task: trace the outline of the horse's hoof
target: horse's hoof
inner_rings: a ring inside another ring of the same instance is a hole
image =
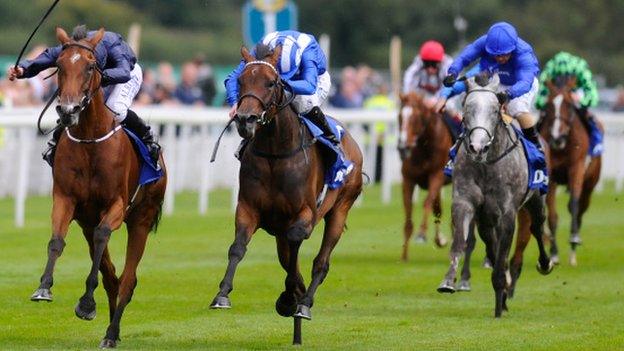
[[[297,306],[296,302],[294,298],[288,296],[284,290],[279,296],[275,303],[275,307],[276,311],[280,316],[285,317],[292,317],[297,310]]]
[[[573,233],[570,238],[569,241],[570,244],[576,245],[580,245],[582,244],[582,240],[579,233]]]
[[[539,273],[543,275],[547,275],[551,273],[552,272],[554,267],[554,262],[553,264],[552,260],[549,260],[548,264],[546,268],[543,268],[539,262],[538,262],[536,267]]]
[[[300,305],[297,305],[296,311],[293,316],[293,317],[298,318],[302,318],[307,320],[311,320],[311,314],[310,307],[307,306],[302,304],[298,304]]]
[[[210,306],[211,309],[230,309],[231,307],[231,303],[228,297],[226,296],[218,296],[216,297],[215,297]]]
[[[551,262],[555,265],[559,265],[560,261],[559,256],[557,255],[552,255],[551,258]]]
[[[421,233],[416,236],[414,240],[416,242],[414,243],[422,244],[426,243],[426,235]]]
[[[460,280],[459,284],[457,286],[456,290],[460,292],[470,292],[471,290],[471,286],[469,281],[467,280]]]
[[[30,300],[36,302],[43,301],[52,302],[53,298],[52,299],[52,294],[50,289],[41,288],[39,289],[38,289],[31,295]]]
[[[80,301],[76,306],[75,309],[75,313],[78,318],[89,321],[94,319],[96,316],[96,314],[95,303],[92,310],[91,311],[85,310],[82,309],[80,305],[81,305]]]
[[[486,258],[488,257],[484,258],[484,260],[482,264],[482,267],[487,269],[491,269],[493,268],[492,264],[488,258]]]
[[[453,285],[453,281],[449,280],[450,279],[445,279],[439,286],[436,290],[440,293],[454,293],[457,291],[456,290]]]
[[[117,344],[117,342],[116,340],[106,339],[106,338],[102,340],[99,346],[99,348],[104,349],[112,348],[116,348]]]
[[[577,261],[576,254],[574,251],[570,253],[569,262],[570,265],[574,267],[578,266],[577,265]]]
[[[435,243],[438,248],[444,248],[448,243],[447,239],[443,236],[436,236],[435,239]]]

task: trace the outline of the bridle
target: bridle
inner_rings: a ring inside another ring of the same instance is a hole
[[[237,102],[237,109],[245,98],[252,98],[258,101],[262,107],[262,111],[260,115],[255,117],[255,121],[262,126],[268,124],[272,119],[268,118],[268,111],[273,108],[277,109],[272,113],[275,114],[290,105],[296,95],[290,93],[290,97],[280,104],[277,100],[283,100],[287,85],[281,80],[280,75],[275,66],[270,63],[265,61],[256,60],[245,63],[243,71],[252,65],[263,65],[269,67],[275,73],[276,77],[272,82],[274,88],[272,93],[268,102],[265,101],[254,93],[247,93],[240,96]],[[240,122],[238,115],[233,118]],[[281,97],[277,97],[279,91],[281,93]]]
[[[83,83],[86,87],[82,94],[84,94],[80,101],[79,106],[79,110],[75,113],[80,113],[90,104],[93,97],[101,87],[101,80],[97,88],[91,91],[90,88],[93,80],[96,75],[92,74],[95,71],[100,74],[100,77],[103,77],[103,72],[97,64],[97,58],[96,61],[92,63],[89,63],[89,68],[88,72],[89,76],[85,82]],[[67,43],[62,46],[62,50],[61,52],[65,50],[70,47],[77,47],[88,51],[92,53],[95,58],[96,54],[94,49],[85,45],[78,43]],[[61,114],[60,106],[56,106],[57,113]],[[59,96],[60,94],[60,86],[59,88]]]
[[[487,164],[494,164],[510,153],[518,144],[518,139],[514,140],[512,137],[508,127],[504,123],[502,117],[502,105],[499,104],[499,107],[497,113],[497,122],[494,128],[496,129],[502,124],[505,128],[509,137],[510,141],[512,141],[512,145],[507,148],[502,154],[492,159],[486,161]],[[495,140],[495,134],[490,133],[490,131],[484,127],[478,126],[468,129],[465,123],[465,119],[462,120],[462,124],[467,131],[460,141],[464,146],[467,152],[471,152],[466,141],[467,140],[469,141],[473,132],[480,129],[484,131],[488,137],[488,141],[485,145],[488,149]],[[464,97],[462,105],[466,102],[468,95],[474,92],[489,92],[496,95],[495,91],[488,89],[483,89],[479,88],[468,91]]]

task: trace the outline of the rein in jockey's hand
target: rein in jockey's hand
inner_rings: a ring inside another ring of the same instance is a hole
[[[434,106],[434,111],[437,113],[443,113],[445,109],[447,100],[448,99],[444,97],[440,97],[437,102]]]
[[[22,77],[24,73],[24,69],[23,68],[19,66],[15,67],[16,66],[12,66],[7,70],[7,74],[10,81],[14,81],[16,78],[20,78]]]
[[[229,115],[230,119],[234,118],[236,116],[237,112],[237,105],[233,105],[230,110],[229,113]]]

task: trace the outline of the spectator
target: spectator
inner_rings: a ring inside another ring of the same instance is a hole
[[[174,93],[174,97],[181,103],[185,105],[204,105],[204,99],[203,92],[197,84],[198,74],[197,66],[194,63],[190,62],[182,65],[181,81]]]
[[[213,100],[216,94],[216,89],[212,66],[207,63],[203,54],[198,54],[193,61],[196,66],[198,70],[197,79],[197,84],[202,91],[205,105],[211,106],[213,104]]]
[[[151,69],[147,68],[143,70],[143,82],[139,92],[134,100],[137,105],[148,105],[154,103],[154,97],[157,83],[156,81],[155,72]]]
[[[617,87],[617,95],[616,100],[613,106],[612,105],[612,110],[615,112],[624,112],[624,87],[620,85],[620,86]]]
[[[360,90],[360,86],[357,81],[357,72],[352,66],[346,66],[341,73],[341,81],[337,93],[330,98],[331,105],[338,108],[355,108],[362,107],[363,101],[363,96]]]

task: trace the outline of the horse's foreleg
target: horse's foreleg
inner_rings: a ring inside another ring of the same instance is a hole
[[[100,271],[102,274],[104,287],[106,291],[109,303],[109,320],[112,320],[116,308],[119,285],[119,280],[116,275],[114,266],[110,257],[108,248],[107,246],[104,250],[100,267]],[[93,229],[89,228],[83,228],[83,234],[89,245],[90,258],[93,260],[94,254]]]
[[[577,164],[570,168],[568,176],[569,176],[570,199],[568,205],[568,209],[571,216],[571,225],[570,242],[572,251],[575,251],[577,245],[581,245],[581,240],[579,230],[579,201],[582,190],[584,175],[584,165],[581,161]],[[571,254],[571,262],[573,256]]]
[[[435,239],[434,241],[437,247],[441,248],[447,245],[447,239],[441,234],[440,229],[440,225],[442,212],[441,203],[441,191],[444,181],[444,175],[441,171],[431,177],[429,188],[429,193],[434,193],[435,195],[432,205],[435,221],[434,219],[435,227]]]
[[[508,213],[502,216],[500,224],[496,227],[498,240],[496,242],[495,258],[493,262],[493,269],[491,277],[492,283],[495,293],[495,318],[500,318],[503,310],[507,311],[506,300],[506,294],[505,290],[508,285],[506,274],[507,270],[507,260],[513,239],[513,236],[515,228],[515,221],[516,217],[515,213]]]
[[[474,216],[474,208],[472,204],[462,199],[456,199],[452,205],[452,215],[453,237],[450,253],[450,265],[443,281],[437,289],[438,292],[445,293],[455,293],[455,283],[457,271],[460,259],[465,250],[466,242]]]
[[[546,201],[548,213],[548,223],[550,234],[550,250],[551,258],[554,264],[559,264],[558,249],[556,239],[556,233],[558,225],[558,216],[556,206],[556,198],[557,184],[552,181],[549,184],[548,192],[546,196]]]
[[[584,213],[586,212],[588,208],[590,203],[591,195],[600,178],[601,162],[601,157],[599,156],[592,159],[585,172],[585,177],[579,201],[579,211],[578,222],[579,230],[582,225],[582,221]]]
[[[413,223],[412,218],[413,202],[413,198],[415,183],[414,183],[404,178],[402,184],[403,202],[405,214],[404,233],[404,241],[402,255],[402,260],[406,262],[408,258],[409,242],[411,237],[413,233]]]
[[[275,304],[275,307],[278,314],[284,317],[290,317],[295,313],[298,299],[302,297],[305,292],[305,286],[303,278],[300,272],[297,258],[298,250],[298,246],[296,249],[290,245],[297,242],[289,242],[283,235],[276,235],[277,250],[280,263],[283,269],[286,271],[287,275],[285,282],[285,291],[281,293]]]
[[[531,218],[527,209],[521,208],[518,213],[518,227],[516,241],[515,251],[510,262],[510,268],[511,282],[508,293],[509,297],[513,297],[516,283],[521,273],[523,262],[523,253],[530,240],[531,232],[530,230]]]
[[[474,223],[470,223],[469,232],[466,243],[466,248],[465,253],[464,260],[461,273],[461,279],[457,287],[457,291],[471,291],[470,278],[471,278],[470,265],[471,256],[474,250],[476,243],[476,237],[474,231]]]
[[[132,299],[133,293],[137,283],[136,271],[144,252],[149,232],[154,218],[159,208],[154,206],[153,208],[143,209],[142,213],[133,215],[128,221],[128,235],[125,264],[124,269],[119,279],[118,292],[118,300],[112,317],[105,336],[100,345],[101,348],[106,348],[115,347],[119,339],[120,329],[120,322],[125,309]]]
[[[69,225],[73,217],[75,206],[74,202],[70,198],[55,194],[53,198],[52,221],[52,236],[48,244],[48,257],[46,266],[43,274],[40,279],[40,284],[38,289],[31,296],[31,301],[45,301],[52,302],[52,297],[51,288],[53,284],[53,273],[56,261],[61,255],[65,246],[65,238],[67,234]]]
[[[236,213],[235,238],[228,251],[228,265],[224,277],[219,286],[220,289],[216,296],[209,307],[214,309],[231,308],[231,303],[228,296],[233,288],[233,279],[237,266],[243,258],[246,252],[248,244],[257,228],[258,222],[257,217],[244,204],[239,203]]]
[[[112,205],[104,215],[97,227],[93,231],[93,253],[92,266],[89,274],[85,282],[86,288],[85,294],[80,298],[75,310],[76,316],[82,319],[91,320],[96,317],[96,304],[93,295],[94,291],[98,285],[98,273],[102,260],[103,255],[108,243],[112,231],[118,229],[123,221],[125,211],[123,199],[119,198]]]
[[[330,257],[332,251],[339,240],[344,230],[349,208],[351,207],[352,203],[341,202],[325,218],[325,225],[323,237],[320,250],[313,262],[311,283],[297,307],[297,310],[294,316],[300,318],[311,320],[311,314],[310,309],[313,305],[315,292],[325,278],[329,271]]]

